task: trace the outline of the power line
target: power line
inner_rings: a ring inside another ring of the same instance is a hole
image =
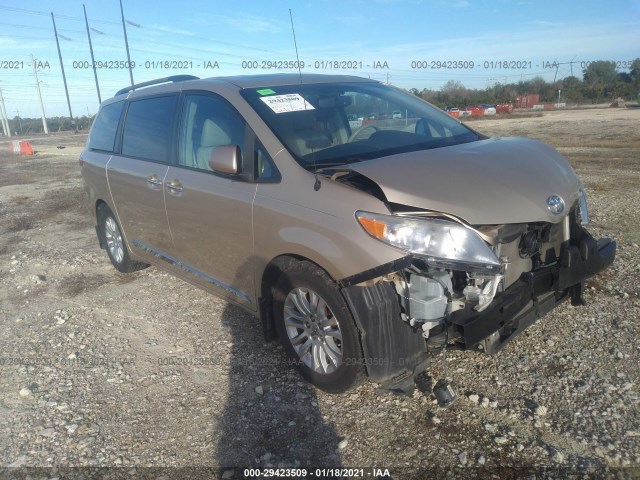
[[[25,39],[32,40],[46,40],[50,37],[30,36],[10,35],[4,34],[0,34],[0,37],[15,38]]]
[[[24,9],[15,7],[11,7],[0,5],[0,10],[12,11],[13,12],[28,14],[42,16],[47,16],[50,14],[48,12],[33,10]],[[60,15],[59,13],[58,18],[70,20],[75,21],[83,21],[84,19],[80,17],[76,17],[67,15]],[[118,25],[118,22],[109,21],[105,20],[92,20],[92,22],[106,24]]]

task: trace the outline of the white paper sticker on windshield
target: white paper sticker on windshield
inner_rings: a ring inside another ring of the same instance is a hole
[[[291,112],[309,110],[314,110],[314,107],[309,103],[299,94],[295,93],[291,94],[287,94],[264,97],[259,98],[266,104],[277,114]]]

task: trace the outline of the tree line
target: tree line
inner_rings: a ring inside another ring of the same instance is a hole
[[[462,107],[482,103],[496,104],[506,102],[514,102],[516,96],[530,94],[539,94],[541,103],[558,103],[558,93],[560,89],[560,101],[569,104],[594,104],[615,101],[618,97],[627,100],[640,100],[640,58],[636,58],[632,63],[630,72],[618,71],[614,61],[593,61],[582,72],[582,79],[572,75],[552,82],[547,82],[541,77],[535,77],[531,79],[507,84],[496,83],[483,89],[467,89],[460,81],[450,80],[438,90],[422,89],[411,89],[410,92],[440,107],[449,105]]]
[[[90,127],[94,117],[83,116],[73,118],[73,124],[69,117],[47,117],[47,124],[50,134],[61,131],[87,131]],[[14,116],[9,122],[12,136],[17,135],[26,136],[24,135],[41,134],[44,130],[41,118],[25,118]],[[0,127],[0,136],[3,132]]]

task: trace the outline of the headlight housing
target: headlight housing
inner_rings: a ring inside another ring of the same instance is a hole
[[[473,230],[455,222],[436,219],[420,219],[389,215],[384,215],[358,211],[356,217],[359,223],[369,235],[385,243],[423,257],[430,264],[436,267],[447,268],[470,271],[479,271],[495,273],[499,271],[501,267],[500,261],[491,249]]]
[[[579,191],[578,213],[580,224],[583,225],[588,225],[588,210],[586,197],[586,193],[582,185],[579,186]]]

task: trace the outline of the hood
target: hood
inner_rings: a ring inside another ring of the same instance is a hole
[[[522,138],[494,138],[452,146],[400,154],[348,165],[349,169],[363,175],[373,181],[381,188],[389,202],[454,215],[473,225],[513,223],[548,222],[557,223],[563,218],[578,198],[579,180],[566,160],[553,148],[540,142]],[[565,201],[564,212],[556,216],[547,209],[547,198],[552,195],[558,195]]]

